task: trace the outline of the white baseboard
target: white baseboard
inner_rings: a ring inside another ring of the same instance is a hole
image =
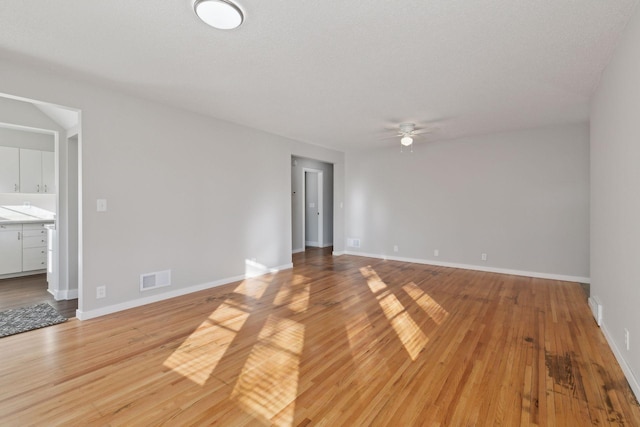
[[[602,326],[601,324],[601,329],[607,341],[627,380],[632,390],[635,395],[636,399],[640,399],[640,383],[634,375],[633,371],[627,363],[622,353],[616,344],[612,336],[608,330],[604,322]]]
[[[318,245],[318,242],[306,242],[306,246],[312,247],[316,247],[325,248],[333,246],[333,243],[330,243],[324,244],[321,246]],[[305,248],[300,248],[298,249],[294,249],[292,250],[292,254],[303,252],[305,251]]]
[[[363,253],[350,251],[344,251],[344,254],[389,260],[413,263],[447,267],[488,272],[529,277],[574,282],[583,283],[590,283],[590,278],[574,276],[534,272],[508,269],[476,265],[464,264],[445,262],[423,259],[408,258],[374,254]]]
[[[76,317],[80,320],[86,320],[145,305],[173,298],[208,289],[243,280],[250,277],[257,277],[257,274],[244,274],[197,285],[190,286],[185,288],[178,289],[167,292],[107,306],[92,310],[86,311],[76,310]],[[274,273],[279,271],[293,268],[293,264],[289,263],[284,265],[266,269],[262,274]]]
[[[320,247],[319,242],[315,241],[306,241],[305,244],[305,246],[316,247]]]
[[[333,251],[332,254],[334,256],[340,256],[345,254],[345,251]]]
[[[56,301],[77,299],[79,293],[77,289],[67,290],[57,290],[47,289],[48,292],[53,296]]]
[[[8,274],[0,275],[0,279],[11,278],[23,277],[40,274],[46,273],[46,269],[41,269],[43,270],[33,270],[25,272],[20,272]]]

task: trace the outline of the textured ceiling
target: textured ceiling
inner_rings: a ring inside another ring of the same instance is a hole
[[[75,77],[104,82],[140,96],[306,142],[346,150],[397,144],[396,139],[380,139],[393,133],[384,128],[405,121],[436,125],[434,133],[422,138],[423,142],[522,128],[588,120],[588,100],[638,0],[547,0],[525,1],[501,0],[374,0],[362,1],[238,0],[247,17],[241,28],[227,32],[213,29],[200,22],[191,9],[193,0],[56,0],[4,0],[0,2],[0,56],[41,63]]]

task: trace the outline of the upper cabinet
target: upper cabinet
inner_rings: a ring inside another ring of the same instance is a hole
[[[42,152],[37,150],[24,149],[20,149],[20,192],[25,193],[40,193],[42,184]]]
[[[10,147],[0,147],[0,193],[39,193],[43,194],[48,193],[55,194],[55,166],[54,153],[52,152],[28,149],[21,149]]]
[[[36,150],[26,149],[20,149],[20,192],[25,193],[55,193],[54,174],[54,153]]]
[[[19,178],[19,148],[0,146],[0,193],[14,193],[20,191]]]
[[[42,151],[42,182],[44,189],[44,193],[56,193],[55,178],[55,157],[54,152]]]

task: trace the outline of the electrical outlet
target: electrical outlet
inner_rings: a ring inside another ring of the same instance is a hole
[[[481,260],[483,261],[487,261],[487,255],[486,253],[482,253],[481,256]]]
[[[435,249],[434,252],[434,256],[437,257],[439,256],[439,249]]]
[[[393,246],[393,251],[396,252],[400,251],[399,250],[398,246],[396,245]]]
[[[630,349],[630,338],[628,329],[625,328],[624,331],[624,337],[626,350],[629,351]]]
[[[96,289],[96,297],[97,299],[101,299],[106,297],[106,286],[98,286]]]

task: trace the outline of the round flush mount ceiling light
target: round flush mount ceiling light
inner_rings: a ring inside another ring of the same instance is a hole
[[[245,18],[240,8],[235,4],[225,0],[196,0],[194,7],[195,12],[202,21],[211,26],[218,29],[233,29],[239,27]]]
[[[401,144],[404,146],[408,146],[412,144],[413,142],[413,138],[409,136],[403,136],[405,137],[401,138]]]

